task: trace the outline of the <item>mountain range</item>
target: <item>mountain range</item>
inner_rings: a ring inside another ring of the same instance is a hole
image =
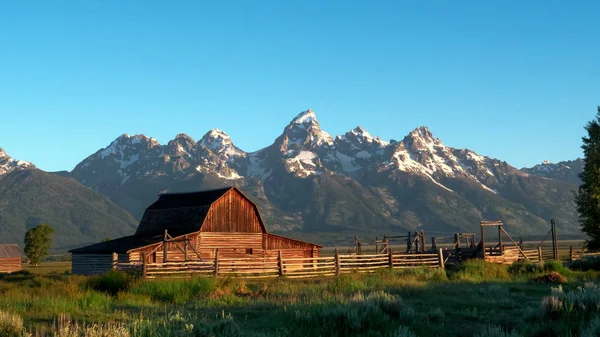
[[[401,140],[384,141],[359,126],[335,138],[321,128],[313,110],[307,110],[296,116],[271,145],[250,154],[238,148],[224,131],[214,128],[197,141],[182,133],[166,144],[144,135],[122,135],[78,164],[71,172],[45,173],[44,179],[58,179],[55,184],[72,184],[71,190],[81,198],[93,198],[107,207],[116,205],[127,211],[102,234],[116,236],[115,225],[124,233],[133,231],[132,218],[139,219],[147,206],[162,192],[178,192],[214,188],[226,185],[236,185],[257,202],[270,230],[299,237],[329,241],[335,238],[363,235],[370,236],[420,230],[449,236],[458,231],[478,231],[480,219],[501,219],[510,232],[528,234],[547,233],[550,217],[556,217],[559,229],[564,233],[579,234],[573,192],[579,183],[577,175],[581,170],[582,159],[555,164],[545,163],[520,170],[503,161],[483,156],[468,149],[456,149],[445,145],[426,127],[416,128]],[[16,172],[40,172],[31,164],[14,160],[5,155],[5,165],[0,156],[0,187]],[[17,239],[25,227],[22,216],[10,222]],[[90,233],[89,237],[98,240],[100,233]],[[92,227],[103,226],[99,219]],[[77,241],[83,243],[87,237],[79,237]],[[95,214],[103,220],[104,212]]]

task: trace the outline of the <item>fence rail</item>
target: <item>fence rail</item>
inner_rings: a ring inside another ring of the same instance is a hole
[[[197,261],[153,263],[117,263],[117,270],[129,272],[134,271],[141,272],[145,278],[170,277],[184,278],[199,275],[233,276],[245,278],[266,278],[273,277],[302,278],[326,276],[333,276],[348,273],[361,273],[374,272],[379,269],[397,269],[421,267],[438,268],[444,268],[444,257],[441,249],[436,253],[420,253],[414,254],[392,253],[391,248],[387,254],[355,255],[341,255],[336,252],[335,257],[305,257],[283,258],[280,250],[277,257],[267,258],[260,257],[254,258],[220,258],[217,251],[215,258],[205,261]]]

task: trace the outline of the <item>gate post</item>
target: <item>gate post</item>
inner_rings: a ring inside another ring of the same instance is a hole
[[[444,260],[443,252],[442,248],[439,248],[438,256],[439,260],[439,265],[441,269],[445,269]]]
[[[339,276],[340,276],[341,272],[340,259],[338,248],[336,248],[335,251],[335,259],[336,275]]]
[[[393,254],[391,246],[388,250],[388,254],[389,268],[392,269],[393,267]]]
[[[538,259],[540,264],[543,263],[543,259],[542,248],[541,246],[538,246]]]
[[[569,263],[572,263],[574,261],[574,257],[573,246],[570,246],[569,255]]]

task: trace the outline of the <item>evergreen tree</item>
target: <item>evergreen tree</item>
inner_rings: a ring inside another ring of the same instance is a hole
[[[583,170],[580,176],[582,183],[575,198],[582,231],[586,233],[589,237],[586,243],[588,249],[592,251],[600,250],[600,105],[595,119],[587,123],[585,128],[589,136],[583,138],[584,165]]]
[[[44,256],[48,255],[48,251],[51,246],[52,240],[52,236],[54,231],[49,225],[41,224],[34,228],[28,230],[25,235],[25,246],[24,251],[29,259],[31,264],[36,265],[39,263]]]

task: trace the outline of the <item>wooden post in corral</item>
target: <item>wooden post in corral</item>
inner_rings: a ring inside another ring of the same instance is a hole
[[[166,263],[167,261],[167,240],[168,236],[166,228],[164,232],[163,245],[163,263]]]
[[[420,233],[421,248],[421,252],[423,252],[424,253],[426,249],[425,242],[425,233],[422,229]]]
[[[431,250],[433,251],[437,251],[437,248],[436,237],[431,237],[431,243],[432,247]]]
[[[278,263],[279,275],[280,277],[284,275],[283,264],[281,250],[278,250]],[[304,268],[304,265],[303,266]]]
[[[118,255],[117,253],[113,253],[112,256],[112,266],[111,268],[115,270],[117,269],[118,265]]]
[[[393,267],[393,256],[392,249],[390,246],[388,249],[388,256],[389,268],[392,269]]]
[[[484,231],[484,227],[485,226],[481,225],[481,243],[483,255],[484,260],[485,260],[486,250],[485,242]]]
[[[498,228],[499,243],[499,247],[500,255],[503,255],[503,249],[502,232],[502,225],[499,225]]]
[[[542,248],[541,246],[538,246],[538,259],[540,264],[543,263],[543,259]]]
[[[376,254],[379,254],[380,252],[379,247],[379,243],[378,236],[376,236],[375,243],[375,248]]]
[[[340,257],[339,252],[337,247],[335,250],[335,261],[336,275],[338,276],[342,275],[341,274]]]
[[[558,241],[557,237],[556,222],[554,217],[553,219],[551,219],[552,236],[553,252],[553,259],[555,260],[559,260]]]
[[[411,232],[409,231],[408,230],[407,239],[407,247],[406,252],[409,253],[410,253],[411,248],[412,244]]]
[[[215,253],[214,268],[215,268],[214,272],[215,276],[218,276],[219,270],[219,252],[218,248],[215,249]]]
[[[142,252],[142,275],[144,279],[147,278],[147,256],[145,252]]]
[[[187,233],[184,237],[184,261],[187,262],[188,258],[188,238]]]
[[[438,252],[439,264],[439,265],[441,269],[445,269],[444,261],[444,257],[442,248],[440,248]]]
[[[573,246],[570,246],[569,253],[569,263],[572,263],[574,261],[574,257]]]

